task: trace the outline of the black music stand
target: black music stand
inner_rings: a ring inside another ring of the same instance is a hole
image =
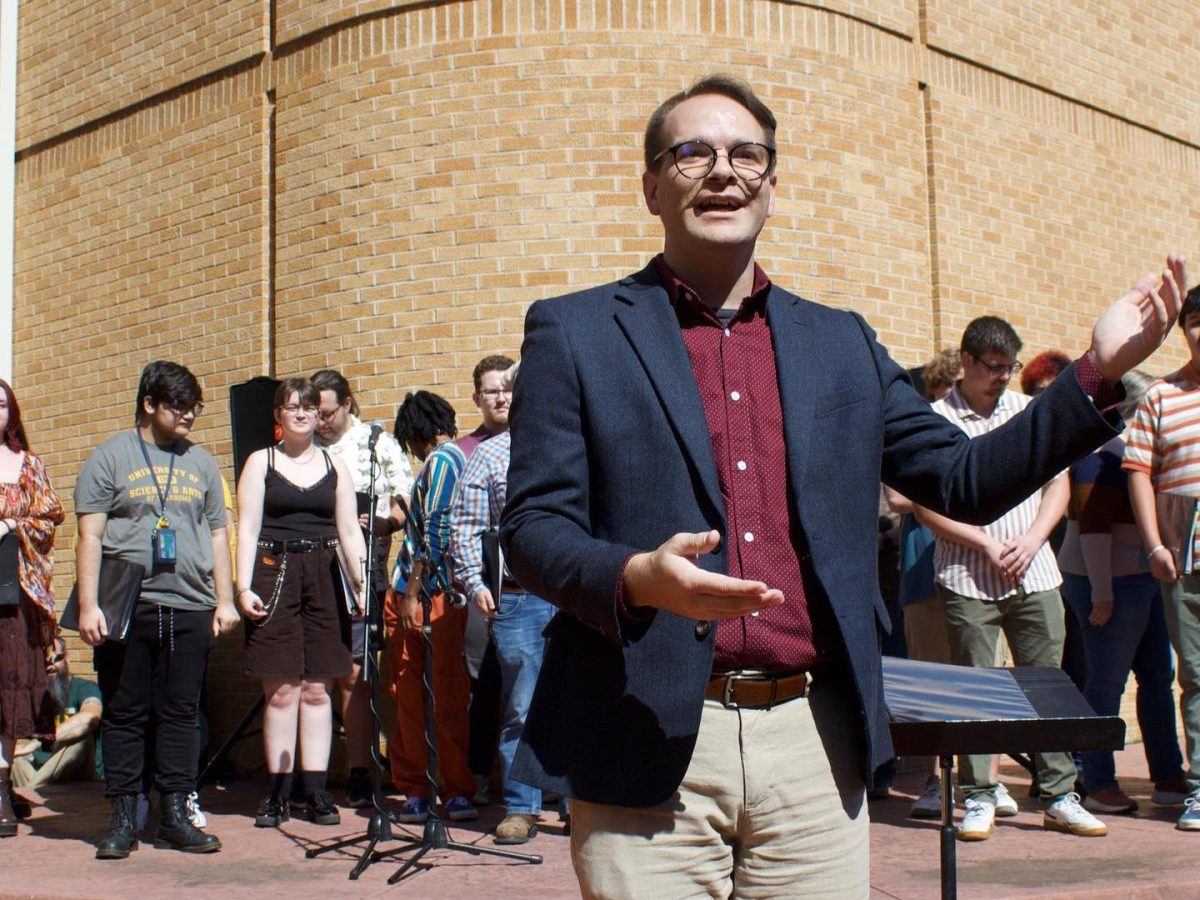
[[[1098,717],[1062,669],[1022,666],[1010,669],[974,668],[883,657],[884,690],[893,741],[897,755],[939,756],[941,764],[942,817],[940,830],[941,896],[945,900],[957,897],[955,833],[953,823],[953,761],[958,754],[1005,754],[1062,751],[1115,751],[1124,747],[1125,723],[1118,717]]]

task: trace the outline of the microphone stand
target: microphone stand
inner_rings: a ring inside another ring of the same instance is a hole
[[[380,858],[375,849],[380,843],[396,839],[392,831],[393,815],[383,808],[382,773],[386,763],[380,750],[381,732],[379,652],[382,646],[382,611],[375,595],[375,571],[376,539],[374,521],[379,496],[376,489],[378,462],[376,447],[379,426],[373,426],[369,448],[369,525],[366,531],[366,560],[364,578],[365,621],[366,629],[362,660],[362,676],[370,687],[369,704],[372,727],[370,745],[373,812],[365,833],[307,850],[305,856],[311,858],[367,840],[367,844],[349,876],[349,880],[357,880],[370,864]]]
[[[363,677],[370,678],[373,735],[371,754],[374,764],[372,776],[372,799],[375,810],[366,833],[306,851],[306,859],[367,840],[367,844],[348,878],[355,881],[369,865],[392,855],[415,850],[413,854],[388,880],[388,885],[397,884],[431,850],[451,850],[476,855],[488,855],[535,864],[543,862],[541,855],[525,854],[453,841],[432,802],[420,838],[393,832],[394,815],[382,807],[381,774],[385,763],[380,750],[379,678],[378,653],[381,645],[382,615],[372,595],[372,571],[373,565],[376,458],[374,440],[370,445],[371,527],[368,538],[368,559],[366,585],[368,618],[363,665]],[[429,784],[431,801],[437,795],[437,747],[435,727],[435,703],[433,691],[432,596],[420,575],[418,579],[423,615],[421,631],[423,639],[423,695],[427,757],[426,776]],[[427,536],[416,529],[404,498],[397,498],[427,560],[431,556]],[[378,845],[387,841],[403,841],[409,845],[378,851]],[[440,589],[450,596],[450,586],[441,583],[440,573],[435,570],[434,575]]]

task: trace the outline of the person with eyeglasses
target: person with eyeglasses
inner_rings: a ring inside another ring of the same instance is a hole
[[[1178,311],[1184,264],[1172,256],[1164,273],[1143,279],[1097,321],[1090,351],[1008,427],[973,440],[929,407],[859,314],[803,300],[772,281],[755,259],[757,240],[775,205],[786,161],[775,154],[775,114],[743,81],[716,74],[663,101],[645,125],[642,197],[663,228],[662,253],[632,276],[530,306],[510,419],[511,457],[500,533],[510,571],[521,586],[556,605],[540,675],[511,771],[514,779],[570,797],[572,858],[584,897],[779,896],[866,897],[869,892],[867,783],[892,753],[876,634],[890,623],[878,600],[876,539],[880,480],[921,504],[973,522],[990,522],[1113,433],[1116,378],[1155,349]]]
[[[346,679],[352,671],[351,618],[363,615],[366,549],[358,517],[354,481],[343,459],[315,443],[321,395],[311,380],[293,377],[281,381],[274,395],[274,415],[282,436],[277,445],[255,451],[247,458],[238,482],[238,533],[236,571],[236,601],[246,620],[244,673],[261,681],[266,703],[263,714],[263,745],[269,780],[268,793],[255,812],[255,827],[279,827],[290,818],[289,801],[298,764],[304,812],[309,821],[322,825],[340,824],[340,813],[326,789],[333,726],[331,693],[334,680]]]
[[[464,650],[470,682],[469,729],[469,763],[477,786],[471,801],[480,806],[486,805],[491,801],[490,780],[499,746],[502,682],[500,665],[488,620],[474,605],[469,604],[464,641]],[[481,444],[507,431],[512,392],[504,375],[516,363],[504,354],[490,354],[479,360],[472,372],[474,391],[472,398],[481,415],[481,424],[468,434],[456,438],[455,443],[468,461]]]
[[[372,486],[372,448],[375,456],[374,489],[377,498],[374,510],[358,514],[365,541],[368,527],[374,530],[374,557],[372,561],[372,582],[375,604],[381,603],[388,584],[387,562],[392,544],[392,536],[404,526],[405,515],[397,498],[407,498],[414,482],[409,460],[391,435],[359,419],[359,407],[347,379],[336,370],[324,369],[314,373],[310,380],[319,393],[320,401],[317,412],[317,442],[344,462],[351,476],[361,508],[368,501]],[[372,787],[369,770],[371,729],[370,686],[362,677],[362,662],[367,636],[367,619],[356,618],[352,624],[352,667],[349,675],[338,681],[341,700],[340,709],[350,769],[345,793],[347,805],[354,809],[372,806]]]
[[[943,606],[953,663],[988,668],[997,665],[997,645],[1002,630],[1016,665],[1060,667],[1065,637],[1065,609],[1060,591],[1062,579],[1049,538],[1065,514],[1071,488],[1064,469],[1002,515],[982,525],[967,524],[915,504],[915,516],[935,534],[935,584]],[[1010,324],[997,316],[981,316],[968,323],[960,343],[963,374],[946,397],[933,403],[933,409],[973,440],[998,429],[1030,405],[1031,398],[1009,388],[1011,379],[1022,367],[1016,358],[1023,344]],[[1082,805],[1075,789],[1077,773],[1073,757],[1065,751],[1034,754],[1035,786],[1046,829],[1082,836],[1104,836],[1107,827]],[[966,813],[956,832],[959,840],[980,841],[992,836],[996,816],[1013,816],[1019,811],[1009,792],[997,782],[990,755],[969,755],[960,760],[959,779]]]
[[[144,367],[137,392],[135,427],[111,437],[92,453],[77,476],[74,493],[78,527],[76,558],[80,636],[95,649],[93,658],[103,702],[101,728],[107,797],[113,802],[108,832],[96,848],[97,859],[121,859],[137,848],[137,799],[143,788],[146,735],[152,715],[155,721],[154,783],[162,799],[154,844],[196,854],[220,850],[220,840],[195,827],[188,814],[187,798],[195,790],[199,704],[207,656],[215,636],[232,630],[239,621],[231,591],[232,579],[223,484],[214,458],[189,438],[203,403],[200,383],[192,372],[177,363],[159,360]],[[109,641],[109,625],[97,602],[100,568],[106,557],[139,564],[146,573],[126,642]]]

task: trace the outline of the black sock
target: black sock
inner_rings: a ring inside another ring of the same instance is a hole
[[[306,799],[311,798],[320,792],[324,792],[326,784],[327,772],[323,771],[302,771],[299,773],[301,782]]]
[[[271,773],[269,776],[270,796],[274,799],[286,802],[291,793],[293,778],[293,772],[286,772],[284,773]]]

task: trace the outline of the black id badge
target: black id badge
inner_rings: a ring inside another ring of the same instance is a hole
[[[153,560],[155,567],[166,566],[174,566],[177,561],[177,549],[176,530],[170,527],[159,527],[152,534],[152,542]]]

